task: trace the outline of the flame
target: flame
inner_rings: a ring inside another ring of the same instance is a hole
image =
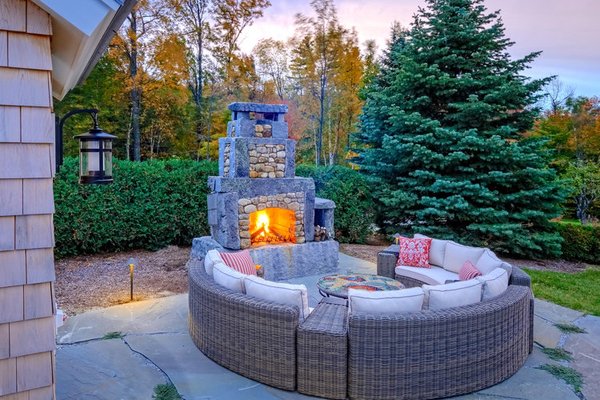
[[[249,231],[252,245],[263,244],[290,243],[296,243],[296,223],[295,212],[291,210],[279,208],[268,208],[251,213],[249,217]]]
[[[261,232],[261,236],[266,236],[266,234],[270,233],[269,228],[270,219],[265,209],[257,212],[256,228],[259,229],[264,227],[264,229],[262,233]]]

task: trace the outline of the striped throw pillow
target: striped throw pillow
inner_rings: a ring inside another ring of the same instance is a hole
[[[482,275],[481,273],[470,260],[466,260],[459,272],[459,279],[463,281],[473,279],[477,277]]]
[[[257,275],[255,264],[252,259],[248,250],[243,250],[241,251],[232,253],[228,253],[222,252],[220,254],[225,264],[231,268],[237,271],[246,275]]]

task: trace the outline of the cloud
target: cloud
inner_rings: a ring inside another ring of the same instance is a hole
[[[485,4],[491,12],[500,9],[506,30],[506,34],[515,44],[509,51],[514,58],[521,57],[533,51],[544,51],[527,73],[535,77],[556,75],[568,85],[574,86],[578,95],[600,95],[600,25],[597,21],[600,11],[600,0],[486,0]],[[419,6],[425,6],[424,0],[337,0],[335,4],[340,22],[348,28],[355,27],[361,44],[368,39],[375,39],[380,49],[384,47],[390,31],[391,24],[396,20],[408,27]],[[295,14],[299,12],[312,16],[309,0],[271,0],[272,6],[265,11],[265,16],[249,27],[242,38],[241,49],[248,53],[260,38],[269,37],[284,40],[293,35]]]

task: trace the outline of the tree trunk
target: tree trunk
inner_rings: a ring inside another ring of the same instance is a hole
[[[315,161],[317,166],[321,166],[322,141],[323,137],[324,119],[325,101],[326,77],[322,76],[320,84],[320,95],[319,100],[320,104],[319,123],[316,140],[316,157]]]
[[[133,161],[141,161],[141,149],[140,126],[140,99],[141,97],[139,88],[135,87],[131,90],[132,113],[132,127],[133,149]]]
[[[210,143],[211,139],[212,121],[212,100],[210,96],[209,95],[208,110],[208,120],[207,125],[206,146],[206,161],[210,160]]]
[[[141,149],[140,126],[141,92],[137,78],[138,69],[137,60],[138,51],[137,34],[137,20],[136,11],[131,13],[130,22],[131,22],[130,29],[131,30],[130,41],[131,50],[129,59],[130,63],[129,68],[130,77],[132,82],[132,86],[130,94],[131,106],[131,122],[133,145],[133,161],[141,161]]]
[[[588,221],[588,210],[591,203],[583,190],[576,198],[576,215],[582,224],[586,224]]]

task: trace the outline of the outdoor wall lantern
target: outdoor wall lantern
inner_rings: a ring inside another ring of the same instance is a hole
[[[66,120],[72,116],[78,114],[89,114],[93,120],[93,127],[86,133],[81,134],[73,137],[79,141],[79,157],[80,161],[79,182],[83,184],[108,184],[113,182],[112,171],[112,141],[117,137],[103,131],[98,125],[97,117],[98,109],[76,109],[67,113],[61,118],[56,117],[56,171],[58,171],[63,162],[63,127]]]

